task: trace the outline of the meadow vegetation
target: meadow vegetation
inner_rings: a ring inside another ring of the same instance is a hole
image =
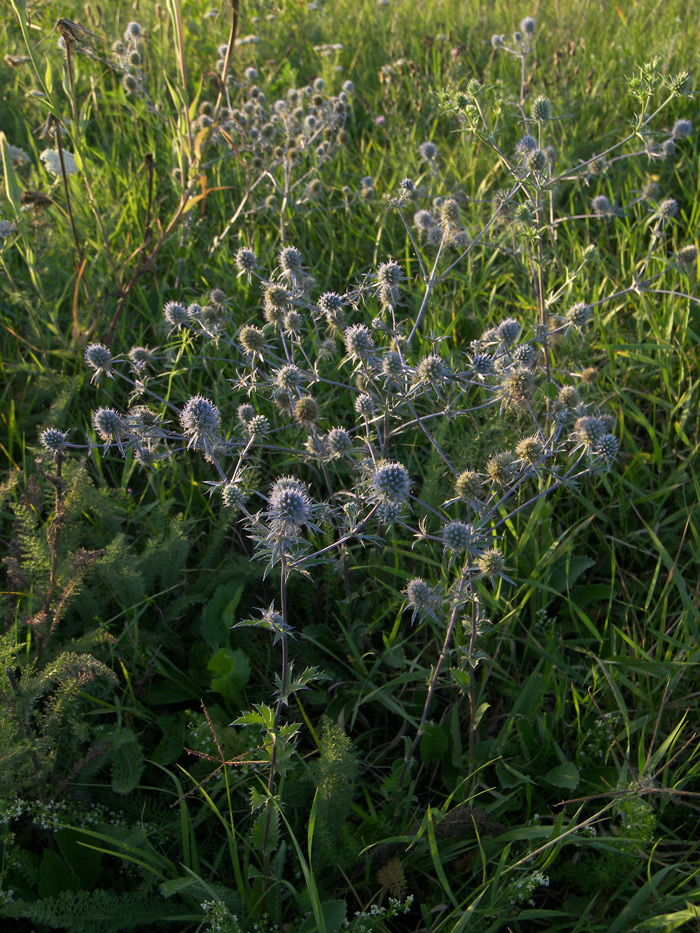
[[[691,930],[700,922],[698,871],[699,437],[698,152],[694,73],[700,30],[682,2],[505,4],[357,0],[193,2],[86,4],[9,0],[0,73],[0,313],[3,587],[0,680],[0,917],[11,930],[357,933],[562,930],[571,933]]]

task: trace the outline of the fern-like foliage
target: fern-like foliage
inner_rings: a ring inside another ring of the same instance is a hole
[[[118,933],[123,930],[133,930],[141,928],[153,929],[153,925],[172,913],[172,907],[165,904],[152,888],[142,887],[131,892],[119,894],[100,889],[92,891],[65,891],[56,897],[31,902],[18,900],[0,908],[0,916],[9,919],[23,919],[55,929],[65,930],[69,933]]]
[[[357,754],[350,739],[337,724],[323,717],[320,744],[320,756],[312,770],[312,776],[317,789],[317,836],[318,844],[315,850],[319,861],[334,863],[338,860],[338,844],[345,823],[349,815],[359,773]]]

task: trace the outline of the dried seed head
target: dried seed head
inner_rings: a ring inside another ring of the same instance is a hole
[[[505,560],[500,550],[495,547],[484,552],[479,558],[477,562],[480,569],[486,576],[494,577],[502,575],[505,570]]]
[[[318,419],[320,412],[318,402],[311,396],[304,396],[296,400],[294,407],[294,414],[297,420],[303,424],[314,424]]]
[[[558,393],[557,400],[564,408],[574,410],[581,404],[581,399],[578,391],[575,386],[565,385],[560,388]]]
[[[455,482],[455,495],[459,498],[467,502],[475,502],[479,500],[483,491],[483,483],[480,475],[476,472],[467,470],[459,474]]]
[[[516,468],[512,451],[502,451],[496,453],[487,461],[485,469],[487,475],[490,481],[497,485],[505,485],[511,481],[514,477]]]
[[[261,356],[266,346],[265,336],[262,330],[252,325],[244,325],[239,332],[239,338],[241,345],[245,351],[252,354]]]
[[[512,371],[507,374],[502,385],[502,396],[505,403],[516,408],[526,408],[533,402],[537,386],[535,377],[531,370],[524,368]]]
[[[540,461],[544,452],[542,440],[536,435],[523,438],[516,444],[515,450],[519,459],[529,464],[534,464]]]

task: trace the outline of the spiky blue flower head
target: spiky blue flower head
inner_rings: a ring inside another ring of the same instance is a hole
[[[344,335],[344,340],[347,353],[350,358],[354,360],[362,360],[368,358],[373,352],[375,348],[374,341],[368,328],[360,323],[346,328]]]
[[[516,341],[520,333],[521,326],[517,320],[513,318],[507,318],[498,325],[497,330],[498,337],[504,344],[513,345]]]
[[[675,140],[682,140],[687,138],[692,134],[693,130],[692,122],[687,119],[678,119],[673,126],[672,135]]]
[[[408,584],[404,592],[407,598],[408,603],[413,610],[412,621],[414,622],[417,617],[434,616],[436,610],[438,609],[440,600],[438,595],[434,589],[428,586],[422,578],[417,577],[411,580]]]
[[[614,207],[607,196],[600,194],[592,199],[591,206],[594,213],[599,216],[608,216],[614,214]]]
[[[188,322],[188,315],[186,309],[180,304],[174,301],[169,301],[164,305],[163,314],[166,321],[173,329],[179,329]]]
[[[124,33],[124,39],[127,41],[140,39],[142,35],[142,27],[137,21],[132,21],[127,24]]]
[[[275,376],[275,383],[280,390],[287,392],[291,392],[297,389],[303,384],[304,378],[302,371],[294,364],[285,364],[276,371]]]
[[[481,476],[474,471],[467,470],[458,475],[455,481],[455,495],[459,498],[469,503],[478,502],[483,493],[483,482]]]
[[[492,357],[488,354],[484,353],[476,353],[472,360],[472,367],[475,374],[481,376],[493,374],[494,368]]]
[[[491,44],[494,49],[498,49],[503,47],[504,41],[504,36],[497,34],[493,34],[491,38]]]
[[[67,433],[61,431],[55,428],[47,428],[40,434],[40,441],[45,450],[51,454],[54,459],[58,459],[63,455],[67,448]]]
[[[415,213],[414,218],[414,223],[417,228],[422,231],[428,231],[434,224],[434,219],[429,211],[422,209]]]
[[[693,244],[689,244],[679,250],[676,256],[677,261],[681,264],[684,265],[692,266],[696,264],[698,256],[698,248]]]
[[[248,403],[244,403],[237,407],[237,416],[240,422],[247,425],[256,415],[256,411],[252,404]]]
[[[392,461],[379,464],[372,472],[370,476],[370,487],[374,496],[382,502],[399,503],[403,502],[407,499],[410,492],[411,484],[410,477],[407,470],[401,463]]]
[[[445,548],[456,553],[460,553],[466,551],[472,543],[474,535],[474,531],[471,525],[458,521],[453,521],[445,525],[442,531],[442,537]]]
[[[546,155],[542,149],[537,148],[527,153],[525,160],[525,166],[529,172],[543,173],[546,169],[548,164]]]
[[[191,302],[187,307],[186,311],[188,319],[195,321],[199,319],[202,313],[203,309],[201,305],[196,302]]]
[[[531,134],[524,134],[519,140],[516,145],[515,150],[517,154],[524,156],[538,148],[537,140]]]
[[[537,353],[537,347],[531,343],[525,343],[515,348],[513,352],[513,361],[516,365],[527,368],[531,367],[534,363]]]
[[[659,155],[662,161],[673,161],[677,154],[677,148],[674,139],[667,139],[662,142],[659,151]]]
[[[375,412],[375,405],[373,399],[367,393],[361,393],[355,398],[354,407],[358,415],[369,418],[373,416]]]
[[[84,355],[86,361],[95,371],[91,381],[96,381],[100,374],[102,373],[111,378],[112,376],[112,355],[108,348],[99,344],[91,344],[86,349]]]
[[[444,381],[449,374],[449,368],[442,358],[437,353],[430,353],[419,361],[416,370],[416,376],[419,381],[428,385],[436,385]]]
[[[584,302],[577,302],[566,311],[566,320],[577,327],[583,327],[592,317],[593,311],[590,305]]]
[[[125,427],[125,423],[121,415],[113,409],[109,408],[100,408],[93,413],[93,425],[99,436],[108,443],[117,441],[122,437]]]
[[[416,188],[415,182],[410,178],[406,177],[399,182],[399,187],[402,192],[407,195],[411,194],[415,192]]]
[[[460,208],[458,202],[453,198],[448,197],[444,199],[440,207],[440,220],[443,227],[450,227],[459,225],[461,219],[460,214]]]
[[[280,251],[278,259],[280,267],[285,274],[292,275],[299,275],[302,271],[302,256],[299,250],[291,246],[285,247]]]
[[[233,483],[227,483],[222,486],[222,501],[225,508],[238,508],[245,504],[246,496],[240,487]]]
[[[389,351],[382,357],[382,373],[395,381],[402,377],[404,370],[404,364],[400,354],[395,351]]]
[[[617,455],[620,445],[619,439],[614,435],[610,433],[605,433],[600,439],[597,446],[597,451],[607,460],[613,460]]]
[[[180,422],[184,431],[191,439],[191,443],[201,439],[212,441],[219,432],[221,421],[219,409],[208,399],[196,394],[188,399],[180,414]]]
[[[584,416],[577,419],[574,425],[575,433],[578,440],[588,448],[597,449],[606,431],[604,424],[600,419],[594,416]]]
[[[532,100],[530,111],[532,119],[539,124],[547,123],[551,118],[551,105],[549,100],[546,96],[538,95]]]
[[[343,312],[344,300],[342,296],[334,292],[326,292],[319,297],[318,302],[318,308],[331,322],[340,323],[344,316]]]
[[[522,19],[520,23],[520,28],[523,33],[527,35],[533,35],[535,31],[536,26],[536,22],[534,18],[529,16]]]
[[[254,415],[250,420],[245,423],[246,430],[249,436],[253,438],[262,438],[269,433],[271,427],[269,421],[265,415]]]
[[[436,159],[438,152],[437,146],[431,141],[424,141],[419,147],[419,156],[425,161],[432,162]]]
[[[153,363],[153,352],[145,347],[138,346],[130,348],[128,355],[131,363],[135,370],[141,371]]]
[[[403,277],[403,270],[399,264],[391,260],[381,263],[377,271],[377,281],[380,285],[395,286],[399,285]]]
[[[669,198],[659,203],[657,210],[658,217],[664,220],[668,220],[677,215],[679,208],[677,200],[673,198]]]
[[[337,457],[346,456],[352,453],[353,449],[353,444],[352,437],[345,428],[335,427],[330,430],[326,436],[328,450],[332,457]]]
[[[247,81],[252,82],[258,79],[258,72],[256,68],[252,66],[249,67],[244,70],[244,75]],[[224,47],[224,55],[226,50],[226,47]]]
[[[309,521],[311,513],[311,502],[304,484],[291,477],[283,477],[276,481],[271,488],[268,498],[269,506],[268,515],[274,531],[282,532],[287,534],[296,532],[301,525]]]

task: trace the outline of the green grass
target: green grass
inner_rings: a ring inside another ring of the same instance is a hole
[[[27,56],[21,16],[34,60],[0,67],[0,129],[31,163],[4,169],[0,216],[17,227],[0,245],[0,439],[4,575],[0,734],[0,893],[0,914],[14,931],[258,930],[336,931],[346,917],[354,931],[661,931],[696,928],[700,914],[696,740],[700,614],[698,299],[641,290],[598,305],[584,337],[554,346],[557,366],[570,382],[595,367],[585,399],[615,416],[621,451],[612,469],[499,518],[508,578],[476,583],[481,613],[476,662],[461,618],[413,753],[431,676],[445,638],[444,621],[428,617],[411,626],[403,590],[416,575],[447,588],[454,577],[436,541],[417,542],[399,527],[304,576],[265,571],[236,515],[207,494],[213,466],[184,450],[148,472],[115,451],[67,458],[60,478],[38,442],[49,425],[82,445],[97,406],[125,409],[129,390],[114,378],[91,385],[82,352],[91,341],[108,342],[116,357],[139,345],[168,348],[167,374],[155,389],[178,408],[194,393],[217,399],[232,431],[242,394],[232,383],[229,347],[168,333],[161,314],[165,301],[200,302],[213,287],[229,296],[232,326],[261,322],[260,290],[237,273],[232,255],[246,245],[271,269],[281,245],[296,245],[315,280],[313,295],[344,290],[391,256],[407,271],[404,312],[412,322],[424,297],[419,265],[400,216],[387,202],[403,177],[420,178],[422,207],[451,191],[460,198],[466,232],[474,237],[491,217],[493,192],[509,184],[501,162],[441,100],[476,77],[487,105],[519,93],[519,62],[491,48],[492,33],[510,33],[527,12],[537,19],[536,46],[527,60],[527,97],[546,93],[558,118],[550,131],[558,156],[587,160],[627,134],[637,106],[624,81],[654,56],[663,75],[694,69],[700,26],[683,2],[605,4],[549,2],[515,12],[509,4],[342,1],[318,4],[241,2],[238,35],[262,40],[233,48],[232,72],[254,65],[269,102],[320,76],[331,95],[349,78],[356,86],[343,144],[323,168],[321,200],[281,210],[266,207],[249,156],[210,144],[185,195],[178,176],[203,141],[186,126],[202,101],[217,101],[216,50],[229,37],[230,7],[209,18],[200,3],[181,4],[187,88],[177,58],[176,0],[157,7],[68,5],[59,12],[86,27],[97,58],[72,53],[72,91],[50,4],[13,2],[0,30],[8,55]],[[444,355],[463,364],[471,341],[509,315],[533,329],[538,315],[521,227],[505,224],[492,230],[494,247],[474,251],[437,287],[412,349],[428,353],[431,333],[444,338]],[[564,293],[566,301],[600,302],[629,287],[647,252],[655,219],[643,203],[613,221],[590,217],[560,224],[543,272],[546,294],[559,289],[591,242],[598,257]],[[613,163],[602,178],[562,183],[553,195],[556,217],[586,215],[596,193],[627,206],[650,180],[681,205],[662,242],[665,257],[698,240],[698,142],[693,133],[671,161],[627,160]],[[274,728],[297,722],[298,738],[279,736],[272,783],[261,703],[273,710],[282,649],[265,632],[236,626],[281,598],[287,594],[295,674],[317,666],[327,677],[290,696]],[[532,429],[525,414],[489,412],[455,430],[442,422],[433,437],[459,470],[474,469]],[[454,488],[438,451],[416,430],[400,449],[421,502],[438,510]],[[124,90],[107,52],[132,17],[143,24],[143,78],[154,107]],[[74,235],[62,179],[47,175],[37,155],[57,142],[37,135],[52,112],[68,127],[62,145],[82,158],[84,172],[67,180]],[[246,483],[260,489],[297,468],[299,457],[280,450],[254,455]],[[665,291],[697,294],[695,268],[680,270],[655,254],[650,269]],[[523,130],[514,109],[503,110],[497,143],[510,154]],[[350,393],[337,387],[327,397],[327,425],[346,424]],[[693,98],[677,97],[654,126],[666,128],[696,112]],[[430,177],[417,153],[426,138],[439,145],[440,177]],[[20,210],[22,190],[50,196],[43,209]],[[364,175],[373,177],[377,197],[365,203],[356,194]],[[312,536],[316,549],[331,543],[328,523]],[[349,372],[334,362],[321,371],[331,380]],[[343,45],[327,57],[313,49],[325,42]],[[373,918],[354,917],[374,905],[388,910]]]

